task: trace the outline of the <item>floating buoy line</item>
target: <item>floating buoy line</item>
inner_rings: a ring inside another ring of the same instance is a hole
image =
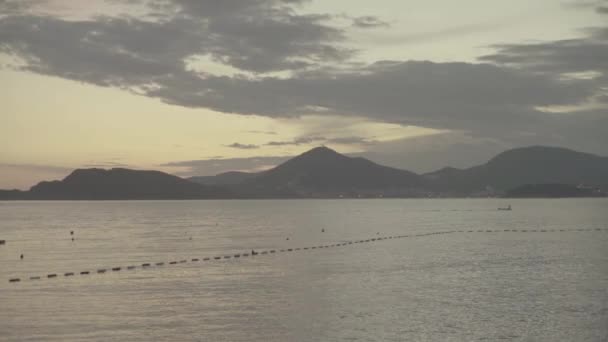
[[[214,262],[229,259],[236,259],[266,255],[281,253],[291,253],[295,252],[330,248],[343,247],[351,245],[376,242],[387,240],[410,238],[459,233],[469,234],[474,233],[544,233],[567,232],[582,232],[601,231],[608,232],[608,228],[594,228],[590,229],[515,229],[493,230],[458,230],[387,236],[376,236],[372,238],[348,241],[326,245],[278,249],[273,249],[247,252],[232,254],[221,255],[210,257],[175,260],[167,262],[158,262],[142,263],[138,265],[119,266],[87,270],[76,272],[52,273],[44,275],[36,275],[25,278],[9,278],[9,283],[17,283],[25,281],[40,281],[44,279],[56,279],[61,276],[65,278],[80,276],[89,276],[95,274],[103,275],[102,274],[141,269],[161,268],[167,265],[174,265],[199,262]]]

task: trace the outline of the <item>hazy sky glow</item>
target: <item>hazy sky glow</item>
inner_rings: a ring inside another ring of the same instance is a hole
[[[561,146],[606,155],[608,148],[608,1],[491,1],[483,0],[449,1],[377,0],[373,2],[285,0],[93,0],[0,0],[0,188],[27,188],[39,180],[60,178],[77,167],[121,167],[158,169],[185,176],[212,174],[229,170],[258,170],[272,166],[288,157],[323,143],[342,152],[362,155],[379,162],[420,172],[448,165],[462,167],[478,163],[506,148],[536,144]]]

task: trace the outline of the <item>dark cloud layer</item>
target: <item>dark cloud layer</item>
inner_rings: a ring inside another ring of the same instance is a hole
[[[582,38],[525,44],[495,45],[495,53],[480,58],[480,63],[436,63],[428,61],[377,61],[366,65],[351,63],[354,51],[346,47],[346,31],[332,23],[333,15],[322,13],[302,14],[299,8],[309,2],[304,0],[203,0],[140,0],[152,14],[147,18],[117,17],[94,17],[90,19],[68,20],[56,17],[28,14],[13,5],[11,15],[0,17],[0,51],[23,60],[22,70],[100,85],[122,88],[180,106],[209,108],[220,112],[273,117],[293,117],[311,113],[363,117],[371,120],[465,132],[473,136],[500,139],[508,143],[525,142],[548,144],[555,142],[582,148],[607,149],[608,143],[602,132],[607,126],[606,90],[608,86],[608,27],[586,29]],[[223,76],[191,69],[191,61],[205,56],[242,72],[234,76]],[[570,109],[560,113],[547,112],[541,108],[582,106],[593,99],[605,105],[591,109]],[[384,22],[374,17],[355,18],[354,26],[380,26]],[[299,141],[274,141],[272,145],[297,145]],[[253,148],[249,145],[235,143],[233,148]],[[593,6],[602,13],[603,1]],[[284,71],[279,78],[268,72]],[[572,76],[573,73],[587,73],[586,77]]]
[[[595,71],[604,74],[608,69],[608,27],[588,29],[588,35],[582,38],[526,44],[495,45],[497,53],[481,57],[480,60],[506,65],[514,66],[534,71],[557,74]]]

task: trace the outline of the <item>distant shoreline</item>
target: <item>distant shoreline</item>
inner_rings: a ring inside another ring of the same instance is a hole
[[[542,199],[552,200],[567,199],[603,199],[608,198],[608,196],[582,196],[560,197],[533,197],[528,197],[380,197],[368,197],[364,198],[352,197],[345,197],[341,198],[333,197],[291,197],[287,198],[283,197],[253,198],[206,198],[194,199],[190,198],[186,199],[169,198],[163,199],[77,199],[0,199],[0,202],[89,202],[136,201],[215,201],[265,201],[288,200],[405,200],[449,200],[458,199],[481,200],[509,200]]]

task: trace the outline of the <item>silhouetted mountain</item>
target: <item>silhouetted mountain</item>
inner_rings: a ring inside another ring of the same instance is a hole
[[[502,153],[493,158],[485,164],[466,169],[445,168],[439,171],[423,175],[428,179],[433,181],[437,190],[463,194],[479,191],[483,191],[490,187],[498,191],[504,191],[525,184],[554,183],[569,184],[584,184],[603,185],[608,184],[608,158],[562,148],[534,146],[514,149]]]
[[[317,147],[285,162],[277,167],[257,174],[253,177],[244,181],[232,189],[248,196],[271,197],[335,197],[342,196],[346,197],[389,196],[419,196],[426,185],[427,181],[416,174],[406,171],[379,165],[363,158],[352,158],[338,153],[326,147]]]
[[[517,198],[555,198],[578,197],[603,197],[607,195],[598,189],[590,187],[583,187],[566,184],[527,184],[508,191],[504,197]]]
[[[134,199],[195,199],[227,197],[228,193],[223,189],[208,187],[171,175],[157,171],[142,171],[117,168],[109,170],[99,169],[77,169],[61,181],[42,182],[32,187],[26,196],[30,199],[66,199],[89,200]]]
[[[124,169],[84,169],[76,170],[62,181],[42,182],[27,191],[9,190],[0,190],[0,199],[192,199],[215,198],[281,198],[322,197],[396,197],[500,195],[513,188],[515,193],[551,191],[567,193],[568,189],[560,185],[590,185],[608,191],[608,158],[561,148],[535,146],[510,150],[500,154],[484,164],[466,169],[446,168],[421,176],[414,173],[380,165],[363,158],[354,158],[343,155],[325,147],[318,147],[289,160],[273,169],[256,173],[230,172],[208,177],[192,177],[191,181],[157,171],[139,171]],[[525,184],[554,184],[547,188],[531,185],[521,189],[514,189]]]
[[[28,192],[17,190],[0,190],[0,200],[17,200],[26,199],[27,193]]]
[[[205,185],[233,185],[238,184],[246,180],[257,176],[259,173],[251,173],[235,171],[231,171],[212,176],[197,176],[188,178],[190,181]]]

